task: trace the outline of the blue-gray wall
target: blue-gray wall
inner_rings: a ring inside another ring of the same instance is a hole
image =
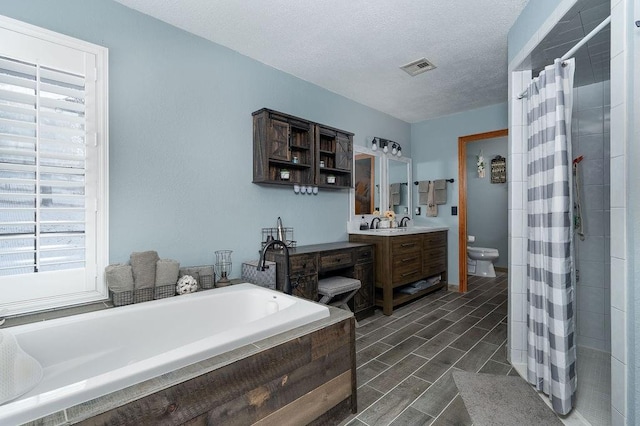
[[[178,259],[184,265],[213,264],[215,250],[233,249],[234,277],[239,276],[241,262],[257,258],[261,237],[261,228],[275,226],[277,217],[281,216],[285,226],[293,228],[298,245],[347,240],[346,225],[349,214],[348,191],[322,191],[317,195],[295,195],[292,189],[252,185],[252,111],[266,107],[353,132],[356,144],[368,145],[374,135],[400,142],[405,155],[410,156],[410,125],[234,52],[108,0],[77,1],[69,0],[0,0],[0,14],[109,48],[110,214],[110,262],[126,262],[131,251],[156,249],[162,257]]]
[[[487,132],[507,128],[508,121],[507,102],[486,107],[467,111],[412,124],[411,131],[413,169],[414,181],[455,178],[455,183],[448,183],[448,195],[447,204],[438,206],[438,217],[425,217],[426,207],[422,205],[422,215],[415,218],[415,225],[428,226],[448,226],[448,266],[449,270],[448,279],[450,284],[458,285],[459,281],[458,260],[458,216],[451,216],[451,206],[458,206],[458,137],[467,135]],[[413,205],[418,206],[418,196],[414,185],[413,194]]]
[[[494,264],[500,267],[508,268],[508,183],[491,184],[491,160],[499,155],[507,159],[508,140],[506,136],[498,138],[481,140],[466,144],[467,172],[467,235],[472,235],[477,238],[471,246],[493,248],[499,250],[499,257]],[[485,162],[485,177],[479,179],[477,169],[477,157],[482,152]]]

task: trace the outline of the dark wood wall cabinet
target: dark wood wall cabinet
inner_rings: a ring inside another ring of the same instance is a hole
[[[253,113],[253,182],[259,184],[294,185],[315,186],[320,188],[341,189],[352,187],[353,133],[337,129],[286,114],[264,108]]]
[[[330,276],[343,276],[357,279],[361,281],[361,287],[349,304],[351,309],[358,320],[365,318],[373,313],[375,306],[375,293],[374,289],[375,275],[374,261],[375,257],[373,245],[369,244],[343,242],[300,246],[290,249],[290,276],[293,287],[293,294],[306,299],[316,301],[318,300],[318,280]],[[269,250],[266,255],[267,260],[276,261],[277,289],[282,290],[285,277],[285,255],[283,250]]]
[[[348,236],[351,242],[369,243],[374,245],[376,261],[375,270],[375,283],[376,291],[375,304],[383,309],[384,315],[392,315],[394,307],[415,299],[429,293],[447,286],[447,230],[403,235],[386,236],[355,234]],[[407,292],[409,285],[421,280],[433,279],[440,276],[440,281],[426,288],[413,292]]]

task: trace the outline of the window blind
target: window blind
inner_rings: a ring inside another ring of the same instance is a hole
[[[85,220],[86,216],[85,185],[86,148],[85,123],[85,76],[0,56],[0,275],[13,275],[85,267]]]

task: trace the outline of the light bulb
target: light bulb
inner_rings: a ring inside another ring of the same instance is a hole
[[[396,155],[398,151],[397,150],[395,143],[392,148],[392,154],[395,155]]]
[[[388,152],[388,147],[386,144],[383,149],[383,152],[386,153]]]
[[[397,156],[400,157],[402,156],[402,153],[400,147],[397,152]]]
[[[372,143],[372,150],[375,151],[376,151],[378,147],[377,146],[375,139]]]

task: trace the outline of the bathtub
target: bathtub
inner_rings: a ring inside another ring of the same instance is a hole
[[[44,373],[42,381],[33,389],[18,399],[0,405],[0,424],[5,425],[24,423],[121,389],[234,349],[329,316],[329,309],[323,305],[246,283],[213,290],[24,325],[2,329],[13,334],[22,348],[41,363]]]

